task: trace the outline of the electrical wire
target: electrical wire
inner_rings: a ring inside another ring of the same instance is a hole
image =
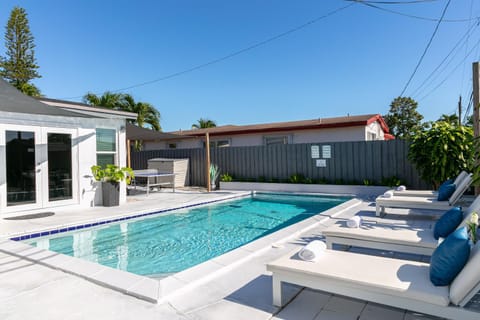
[[[452,0],[448,0],[447,4],[446,5],[436,26],[428,42],[426,47],[419,60],[415,68],[406,84],[403,89],[400,95],[400,96],[404,96],[403,95],[411,81],[415,75],[425,56],[434,38],[443,19],[445,15],[447,9],[451,1]]]
[[[401,4],[412,4],[421,3],[432,2],[436,2],[439,0],[421,0],[401,1],[379,1],[361,0],[346,0],[344,1],[355,2],[363,2],[373,4],[392,4],[396,5]]]
[[[473,30],[479,26],[480,24],[480,18],[479,20],[476,24],[472,24],[465,34],[461,37],[450,51],[434,69],[416,89],[409,95],[414,96],[421,94],[422,90],[420,90],[426,83],[426,82],[432,78],[432,77],[445,62],[460,45],[463,41],[464,44],[467,43],[470,36],[473,32]],[[452,62],[453,58],[459,51],[457,51],[457,52],[452,58],[445,66],[445,67],[439,74]],[[466,54],[468,49],[466,49]]]
[[[351,2],[355,2],[373,8],[390,13],[407,17],[426,21],[438,22],[439,20],[440,19],[418,16],[405,13],[389,9],[373,4],[373,2],[361,0],[345,0],[343,1]],[[443,22],[453,23],[462,22],[467,22],[476,19],[480,18],[480,17],[473,17],[475,18],[463,19],[443,19],[442,23]]]
[[[249,46],[226,55],[192,67],[151,80],[139,83],[118,89],[113,90],[109,90],[109,92],[119,92],[144,86],[166,80],[192,72],[226,60],[242,54],[262,46],[305,28],[348,8],[356,4],[355,1],[345,6],[340,7],[314,19],[281,33]],[[62,98],[63,99],[74,99],[84,97],[82,96],[76,96],[72,97]]]
[[[456,66],[439,84],[428,93],[420,99],[417,101],[420,101],[426,98],[427,97],[442,85],[464,62],[470,55],[480,44],[480,39],[471,49],[467,55],[461,60],[459,64],[456,65]]]

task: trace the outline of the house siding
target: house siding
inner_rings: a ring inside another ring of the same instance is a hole
[[[332,142],[363,141],[371,140],[371,134],[375,135],[375,140],[384,140],[384,133],[377,120],[366,126],[343,127],[335,128],[325,128],[321,129],[281,131],[264,133],[226,135],[220,135],[210,136],[210,141],[229,140],[231,147],[256,146],[260,146],[265,144],[265,137],[287,136],[290,144],[309,143]],[[185,139],[177,141],[170,141],[176,143],[176,149],[186,149],[203,147],[203,137],[195,137],[197,138]],[[169,142],[159,141],[146,141],[144,144],[144,150],[159,150],[168,149]]]

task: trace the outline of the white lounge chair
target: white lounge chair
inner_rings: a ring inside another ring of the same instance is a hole
[[[457,276],[450,286],[434,286],[429,279],[429,264],[420,262],[356,254],[341,251],[325,250],[317,262],[313,263],[300,260],[296,253],[291,253],[267,265],[267,270],[272,271],[273,289],[273,304],[277,306],[283,306],[286,301],[282,301],[282,282],[290,283],[327,292],[423,313],[456,320],[480,320],[480,312],[463,308],[480,289],[480,273],[476,270],[480,269],[480,250],[476,250],[471,256],[467,264]]]
[[[363,247],[376,249],[427,255],[431,255],[440,242],[434,238],[433,229],[413,228],[408,225],[403,225],[388,223],[381,223],[374,221],[363,221],[359,228],[348,228],[344,225],[336,224],[329,227],[321,232],[326,239],[327,248],[331,249],[334,244],[341,244],[351,246]],[[477,196],[470,206],[464,210],[464,218],[458,228],[465,226],[470,219],[471,213],[480,211],[480,196]]]
[[[460,198],[470,185],[472,181],[472,174],[470,174],[456,187],[455,191],[447,201],[438,201],[436,197],[416,197],[398,196],[388,197],[380,196],[376,198],[376,215],[380,216],[385,214],[385,208],[401,208],[420,209],[443,210],[447,210],[453,206]]]
[[[407,189],[402,191],[396,190],[392,190],[394,196],[425,197],[437,197],[438,195],[438,191],[428,190],[409,190]],[[469,175],[466,171],[462,171],[455,179],[453,183],[457,186]]]

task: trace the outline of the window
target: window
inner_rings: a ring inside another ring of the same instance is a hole
[[[284,144],[288,144],[289,142],[288,136],[273,136],[269,137],[264,137],[265,145],[273,145]]]
[[[210,141],[210,147],[213,148],[229,147],[230,145],[230,140],[216,140],[214,141]],[[203,147],[205,147],[205,142],[203,142]]]
[[[115,164],[116,154],[116,131],[113,129],[108,129],[96,128],[96,141],[97,161],[97,165],[104,167],[108,164]]]
[[[176,149],[177,148],[177,144],[175,143],[168,143],[168,149]]]
[[[376,134],[371,132],[368,132],[367,136],[367,140],[371,141],[376,140]]]

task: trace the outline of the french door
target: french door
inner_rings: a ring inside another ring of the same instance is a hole
[[[64,128],[36,127],[32,126],[2,125],[0,129],[0,145],[5,147],[1,160],[2,175],[4,183],[0,184],[1,198],[1,212],[7,212],[43,208],[62,205],[78,203],[78,187],[76,183],[78,179],[78,169],[76,138],[76,130]]]

